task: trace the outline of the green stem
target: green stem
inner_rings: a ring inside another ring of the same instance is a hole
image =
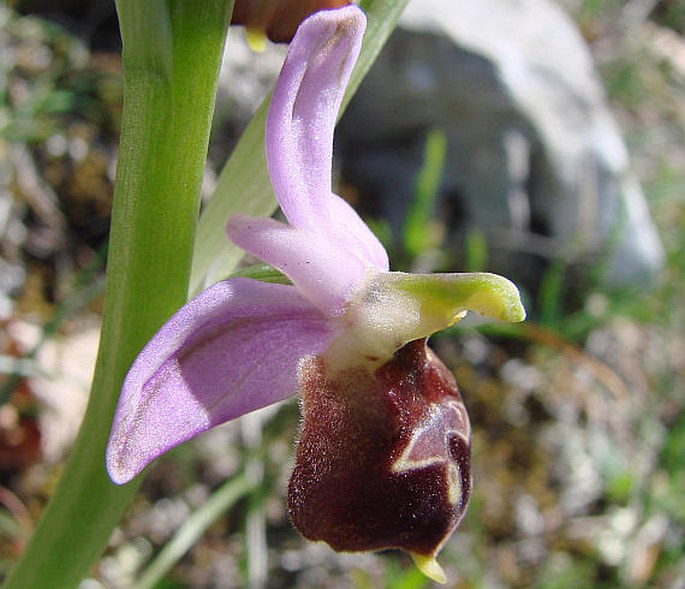
[[[100,347],[90,401],[76,442],[59,483],[26,550],[7,581],[4,589],[70,589],[86,576],[101,553],[139,485],[139,480],[120,488],[110,482],[104,468],[104,450],[121,383],[134,357],[153,333],[186,299],[200,190],[221,57],[232,6],[231,0],[119,0],[117,6],[122,30],[125,93],[121,140],[110,239],[105,306]]]

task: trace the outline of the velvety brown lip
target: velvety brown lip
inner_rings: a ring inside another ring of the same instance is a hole
[[[305,537],[326,542],[338,551],[364,551],[397,548],[422,556],[434,556],[459,523],[465,512],[471,489],[470,464],[470,425],[453,375],[425,345],[425,340],[417,340],[401,348],[391,360],[372,373],[360,368],[329,375],[322,360],[312,360],[302,369],[303,419],[294,468],[289,487],[289,509],[293,523]]]

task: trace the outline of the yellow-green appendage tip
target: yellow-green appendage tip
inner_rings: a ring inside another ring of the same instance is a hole
[[[261,30],[256,29],[246,28],[245,33],[246,39],[249,46],[253,51],[257,53],[261,53],[265,51],[266,47],[267,39],[265,32]]]
[[[446,584],[447,578],[443,569],[434,557],[430,557],[414,553],[410,553],[417,568],[427,577],[436,582],[442,584]]]

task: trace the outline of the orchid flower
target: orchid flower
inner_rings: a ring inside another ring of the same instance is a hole
[[[335,8],[350,4],[352,0],[236,0],[233,9],[231,24],[239,24],[245,27],[248,42],[254,50],[260,51],[265,48],[267,38],[275,42],[286,42],[292,39],[297,28],[304,18],[317,10]]]
[[[325,541],[336,550],[351,551],[399,548],[411,553],[420,568],[435,580],[445,578],[434,557],[464,515],[470,492],[470,425],[452,374],[426,345],[426,337],[458,321],[469,309],[505,321],[522,321],[525,315],[516,287],[504,278],[486,273],[417,275],[390,271],[386,250],[352,208],[331,190],[333,130],[343,94],[361,45],[366,19],[355,5],[318,12],[304,20],[294,37],[273,94],[266,124],[266,158],[273,189],[287,222],[237,215],[228,220],[227,235],[239,246],[282,272],[291,283],[269,283],[238,276],[213,285],[180,309],[141,351],[125,379],[107,451],[107,468],[114,483],[124,484],[165,451],[217,425],[301,392],[303,419],[289,491],[289,511],[294,524],[308,539]]]

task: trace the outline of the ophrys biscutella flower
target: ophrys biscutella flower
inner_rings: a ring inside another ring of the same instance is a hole
[[[302,23],[291,46],[273,94],[266,124],[266,158],[274,192],[288,223],[266,218],[232,217],[226,231],[234,242],[282,272],[291,284],[266,283],[247,278],[232,278],[212,286],[178,310],[142,350],[125,379],[109,443],[106,463],[113,482],[126,483],[163,452],[214,426],[301,392],[303,419],[289,491],[289,510],[295,526],[309,539],[327,541],[334,549],[348,551],[399,548],[410,552],[424,572],[440,580],[442,573],[434,557],[463,516],[470,493],[470,425],[452,374],[425,344],[427,336],[454,323],[470,309],[504,321],[521,321],[525,315],[515,285],[493,274],[445,274],[419,275],[389,272],[387,252],[351,207],[331,191],[333,128],[346,85],[359,51],[366,22],[363,12],[354,5],[315,13]]]
[[[259,48],[264,44],[267,37],[273,42],[289,42],[293,37],[295,32],[302,20],[314,12],[323,9],[336,8],[350,4],[352,0],[235,0],[231,23],[243,25],[247,32],[248,39]]]

